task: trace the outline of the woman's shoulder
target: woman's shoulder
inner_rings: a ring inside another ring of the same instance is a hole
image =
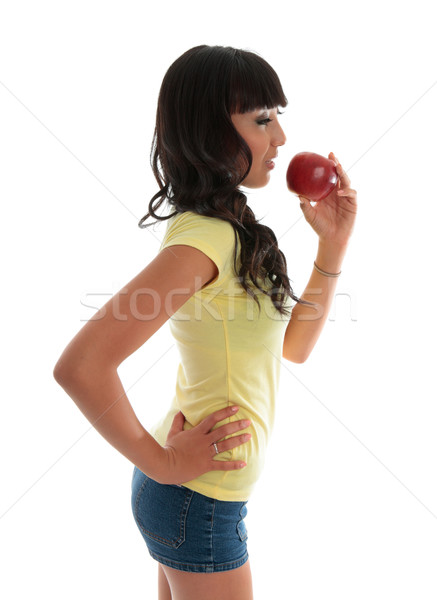
[[[173,215],[168,221],[167,229],[160,247],[160,251],[169,246],[193,246],[205,254],[214,262],[218,269],[221,277],[224,272],[228,269],[228,265],[235,250],[235,235],[233,227],[231,223],[222,219],[205,215],[198,214],[193,211],[185,211]]]
[[[191,210],[185,210],[187,211],[178,212],[174,213],[169,220],[169,221],[173,222],[181,220],[181,221],[198,222],[208,223],[212,225],[223,225],[232,227],[232,224],[228,221],[215,216],[201,214]]]
[[[223,236],[234,239],[234,227],[229,221],[213,216],[201,214],[190,210],[175,213],[168,221],[167,230],[179,230],[190,231],[207,236]]]

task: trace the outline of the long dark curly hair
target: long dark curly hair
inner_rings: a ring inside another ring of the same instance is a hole
[[[160,188],[148,204],[149,211],[138,223],[139,228],[145,228],[155,223],[143,224],[150,216],[160,221],[166,220],[178,213],[188,211],[228,221],[233,225],[236,243],[238,233],[241,246],[241,268],[237,274],[237,242],[234,251],[234,270],[243,288],[259,303],[251,284],[263,293],[269,295],[275,308],[283,315],[290,314],[285,306],[287,295],[297,302],[311,304],[294,296],[287,273],[286,258],[278,246],[277,239],[271,228],[258,222],[244,195],[238,187],[248,174],[252,164],[251,150],[232,124],[231,114],[249,112],[261,107],[272,108],[286,106],[288,102],[276,73],[266,61],[255,53],[230,47],[200,45],[187,51],[171,65],[164,77],[159,94],[155,128],[150,157],[152,169]],[[166,216],[159,216],[155,212],[166,200],[176,211]],[[269,285],[262,287],[257,282],[258,277],[263,282],[270,281]]]

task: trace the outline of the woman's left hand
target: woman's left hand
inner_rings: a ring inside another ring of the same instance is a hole
[[[331,152],[328,157],[335,162],[338,179],[336,186],[330,194],[313,207],[308,199],[300,195],[301,205],[302,211],[306,220],[319,236],[320,240],[342,244],[346,244],[352,233],[357,211],[357,192],[350,188],[350,179],[333,153]]]

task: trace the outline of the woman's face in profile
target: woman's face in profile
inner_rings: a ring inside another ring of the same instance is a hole
[[[273,160],[278,154],[278,146],[284,145],[286,141],[286,137],[278,121],[278,113],[277,108],[272,109],[260,108],[249,112],[232,114],[231,118],[235,128],[247,143],[251,151],[253,160],[251,168],[249,173],[242,183],[245,187],[252,188],[257,188],[264,187],[269,182],[271,172],[275,166]]]

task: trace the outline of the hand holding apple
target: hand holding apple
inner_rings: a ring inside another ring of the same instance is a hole
[[[308,193],[299,190],[298,194],[301,202],[300,206],[306,220],[318,235],[319,240],[337,245],[346,245],[352,233],[357,211],[357,191],[349,187],[351,183],[347,174],[333,153],[331,152],[328,157],[334,166],[337,182],[326,196],[322,194],[317,197],[324,200],[312,206],[311,204],[312,198],[308,198]]]
[[[286,174],[287,184],[290,191],[298,195],[303,195],[311,201],[319,201],[325,198],[336,186],[338,179],[334,161],[315,153],[307,152],[300,152],[293,157],[290,163]]]

